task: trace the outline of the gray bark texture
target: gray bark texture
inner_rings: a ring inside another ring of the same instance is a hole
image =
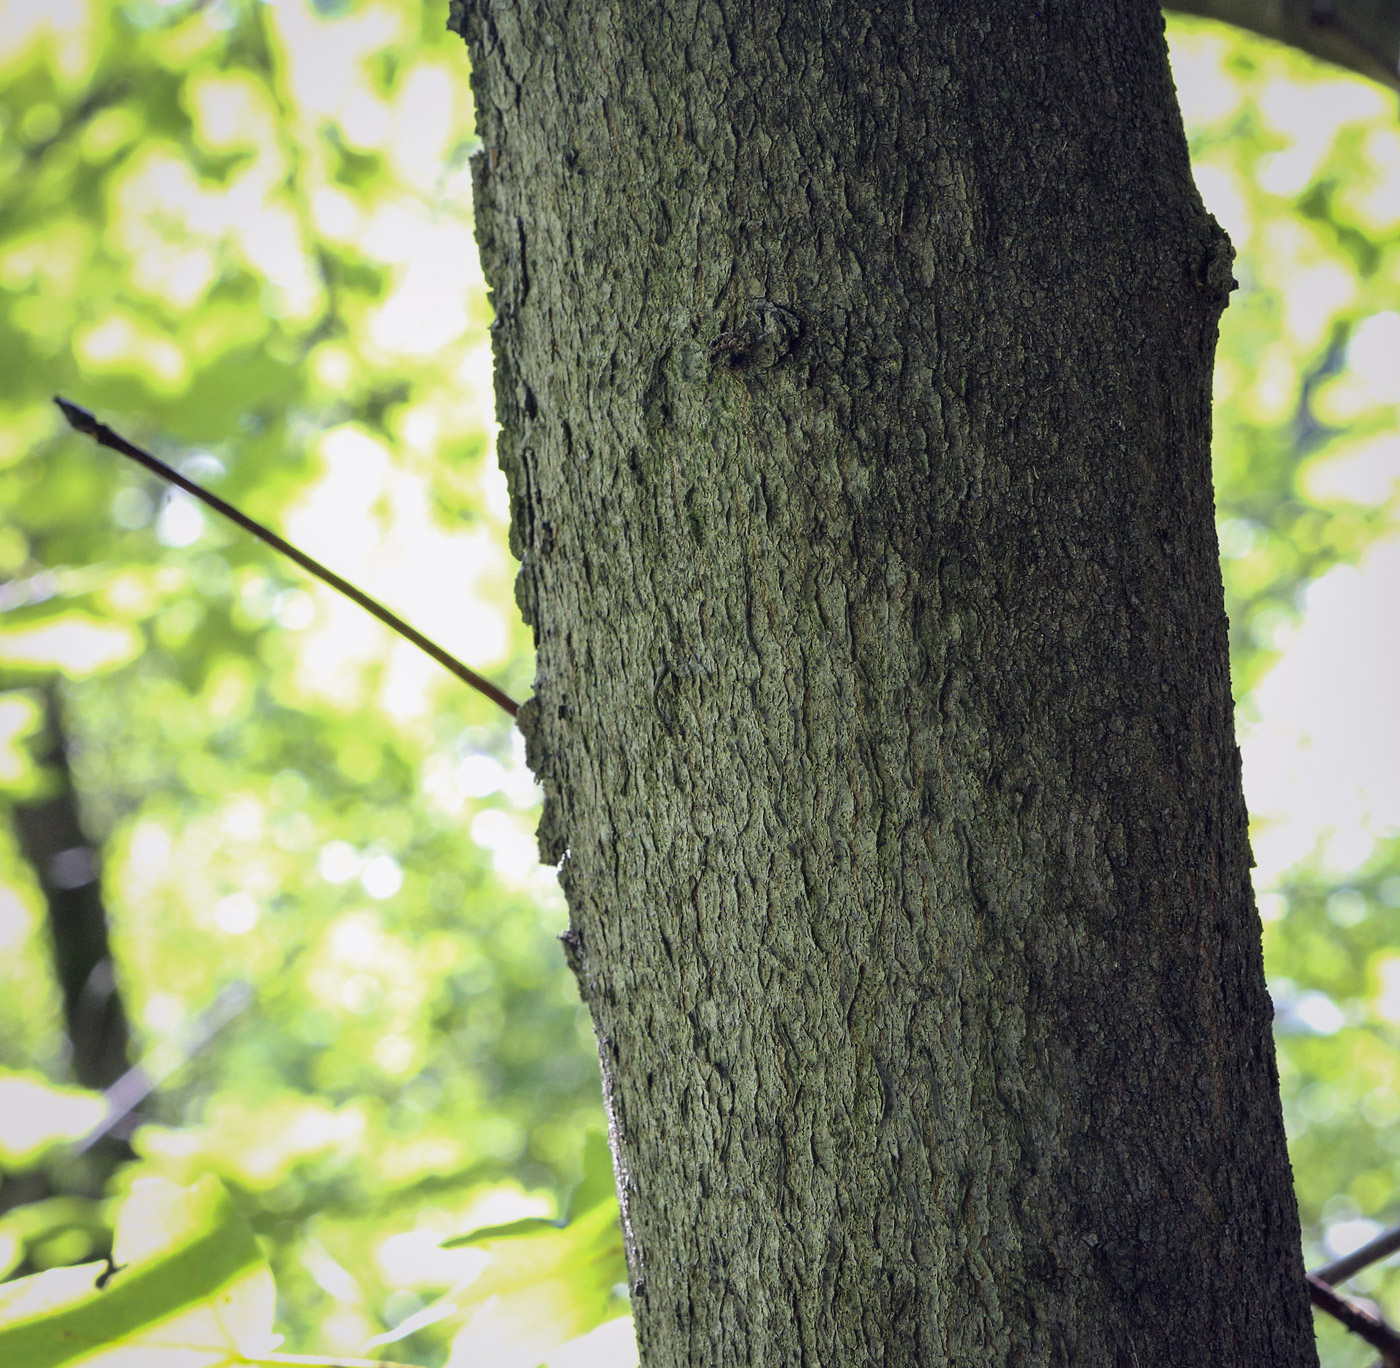
[[[1233,721],[1209,462],[1211,366],[1232,252],[1193,189],[1157,7],[1146,0],[939,4],[689,0],[455,0],[453,23],[469,41],[481,148],[474,181],[479,242],[494,300],[500,458],[511,486],[519,603],[537,638],[538,680],[519,721],[546,794],[540,851],[560,869],[572,920],[564,942],[599,1038],[642,1362],[673,1365],[1150,1365],[1281,1368],[1316,1363],[1277,1090]]]

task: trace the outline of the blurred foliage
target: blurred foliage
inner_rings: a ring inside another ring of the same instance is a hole
[[[67,393],[350,577],[519,697],[532,677],[527,636],[511,609],[503,484],[491,456],[489,313],[473,247],[466,159],[475,144],[461,41],[445,32],[445,5],[60,1],[0,7],[0,514],[0,684],[0,789],[12,800],[41,780],[23,760],[38,714],[32,686],[62,671],[73,768],[103,868],[122,992],[139,1040],[169,1081],[140,1109],[136,1164],[117,1173],[117,1192],[152,1171],[182,1184],[215,1173],[229,1186],[272,1259],[290,1350],[351,1353],[403,1322],[485,1260],[480,1250],[443,1252],[436,1243],[485,1222],[558,1212],[582,1176],[585,1139],[603,1130],[593,1038],[554,939],[566,920],[555,880],[534,857],[535,790],[506,716],[247,538],[61,426],[49,397]],[[41,897],[8,836],[0,847],[0,1065],[67,1080]],[[0,1216],[18,1273],[104,1256],[111,1228],[80,1160],[50,1145],[31,1158],[58,1194]],[[253,1003],[187,1060],[179,1043],[223,989],[252,984]],[[460,1319],[427,1324],[398,1346],[400,1356],[432,1364],[473,1344]],[[610,1290],[625,1276],[615,1252],[591,1319],[626,1311]],[[26,1163],[0,1146],[0,1170],[21,1179]]]
[[[1400,452],[1395,410],[1400,390],[1400,134],[1394,94],[1280,46],[1198,21],[1174,20],[1168,31],[1197,184],[1234,242],[1239,284],[1224,318],[1215,379],[1215,476],[1237,695],[1248,697],[1285,642],[1307,584],[1338,562],[1357,560],[1376,536],[1395,527]]]
[[[213,1368],[264,1361],[280,1342],[272,1330],[276,1287],[253,1232],[216,1179],[208,1177],[187,1189],[150,1176],[137,1183],[115,1217],[113,1272],[105,1261],[50,1269],[0,1286],[0,1361],[36,1368],[58,1368],[78,1361],[92,1368],[120,1368],[144,1358],[185,1368]]]
[[[538,1362],[534,1310],[489,1320],[437,1315],[446,1299],[527,1265],[553,1310],[575,1298],[569,1333],[622,1310],[618,1251],[515,1222],[565,1211],[575,1183],[597,1183],[601,1121],[592,1037],[553,940],[565,918],[553,876],[534,863],[535,793],[506,717],[266,551],[65,429],[49,398],[64,392],[346,574],[520,698],[531,677],[528,641],[510,605],[504,490],[492,458],[488,310],[472,244],[466,159],[474,145],[463,52],[439,5],[397,0],[51,0],[0,9],[0,577],[0,799],[17,803],[45,782],[26,756],[39,716],[35,687],[58,671],[90,836],[101,848],[122,994],[160,1088],[140,1108],[135,1153],[104,1191],[69,1147],[91,1100],[70,1093],[39,888],[6,832],[0,846],[0,1089],[49,1089],[53,1123],[0,1138],[0,1266],[23,1275],[103,1257],[111,1246],[110,1204],[152,1174],[183,1185],[217,1174],[256,1231],[278,1281],[278,1324],[292,1351],[355,1354],[377,1337],[416,1362]],[[1203,24],[1174,21],[1169,33],[1200,185],[1240,250],[1217,368],[1216,470],[1235,677],[1243,718],[1296,631],[1311,583],[1395,532],[1400,461],[1400,133],[1393,96],[1280,48]],[[1348,864],[1306,847],[1261,889],[1286,1109],[1311,1263],[1400,1215],[1400,850],[1390,829]],[[190,1026],[236,984],[252,985],[252,1003],[208,1043],[191,1047]],[[1358,1283],[1400,1314],[1400,1275],[1380,1269]],[[1327,1363],[1365,1361],[1324,1326]],[[440,1242],[486,1224],[476,1243],[446,1250]]]
[[[1367,807],[1356,802],[1357,775],[1305,766],[1303,782],[1283,796],[1289,765],[1250,739],[1264,712],[1273,713],[1267,744],[1333,745],[1336,765],[1396,760],[1393,618],[1395,576],[1373,583],[1400,545],[1400,124],[1395,95],[1282,47],[1206,23],[1172,19],[1168,30],[1197,183],[1236,244],[1239,286],[1224,317],[1215,380],[1215,467],[1221,548],[1254,836],[1286,1122],[1310,1268],[1356,1247],[1400,1218],[1400,780],[1393,762]],[[1392,1321],[1400,1319],[1400,1270],[1394,1260],[1363,1272],[1342,1290],[1373,1297]],[[1318,1317],[1319,1349],[1327,1368],[1370,1365],[1376,1355],[1325,1317]],[[1369,564],[1374,618],[1355,611],[1346,620],[1352,640],[1300,625],[1299,618],[1347,600],[1354,611],[1369,590],[1362,574],[1339,566]],[[1308,702],[1312,735],[1298,718],[1278,717]],[[1276,816],[1286,801],[1308,810]]]
[[[120,1368],[156,1361],[171,1368],[251,1368],[286,1361],[274,1327],[277,1285],[254,1232],[219,1181],[208,1175],[186,1188],[152,1175],[138,1179],[115,1211],[112,1260],[57,1267],[0,1285],[0,1362],[34,1368],[55,1368],[80,1363],[87,1368]],[[513,1229],[497,1226],[447,1242],[449,1247],[476,1246],[480,1256],[442,1299],[392,1332],[369,1341],[372,1349],[405,1337],[419,1325],[467,1322],[459,1341],[475,1340],[466,1357],[454,1352],[451,1362],[536,1363],[564,1343],[583,1344],[577,1332],[598,1326],[609,1308],[614,1265],[621,1252],[621,1233],[609,1180],[591,1205],[567,1223],[516,1222]],[[296,1356],[298,1364],[349,1368],[341,1356]],[[391,1360],[356,1358],[354,1363],[399,1368]],[[609,1176],[612,1168],[604,1146],[602,1156]]]

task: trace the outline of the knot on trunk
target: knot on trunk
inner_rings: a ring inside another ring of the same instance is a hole
[[[742,328],[722,333],[709,344],[708,353],[712,361],[721,362],[733,369],[770,369],[791,353],[802,333],[801,319],[789,309],[765,299],[753,299],[748,304],[749,319]]]

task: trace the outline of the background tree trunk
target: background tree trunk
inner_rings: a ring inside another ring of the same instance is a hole
[[[14,828],[44,897],[73,1077],[81,1086],[100,1091],[112,1085],[130,1066],[130,1030],[116,978],[109,936],[108,918],[100,882],[100,852],[84,831],[69,760],[69,745],[58,682],[53,678],[43,684],[44,725],[36,758],[45,769],[46,787],[43,795],[14,804]]]
[[[1165,8],[1240,26],[1367,77],[1393,89],[1400,89],[1400,6],[1393,0],[1175,0]]]
[[[1210,375],[1218,315],[1231,285],[1229,246],[1193,188],[1157,8],[1149,3],[909,7],[789,0],[744,7],[606,0],[585,7],[459,0],[453,21],[470,41],[482,152],[476,163],[477,231],[495,302],[500,457],[511,485],[519,602],[538,639],[538,681],[520,722],[547,795],[539,842],[570,898],[569,954],[598,1030],[643,1360],[650,1365],[860,1364],[1299,1365],[1315,1362],[1274,1069],[1232,713],[1209,462]]]

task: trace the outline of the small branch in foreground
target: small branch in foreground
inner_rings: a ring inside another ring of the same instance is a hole
[[[1312,1275],[1324,1283],[1335,1285],[1348,1279],[1364,1268],[1386,1257],[1400,1248],[1400,1226],[1395,1226],[1385,1231],[1353,1252],[1314,1270]]]
[[[1380,1353],[1385,1368],[1400,1368],[1400,1337],[1388,1324],[1341,1295],[1315,1275],[1309,1273],[1306,1277],[1312,1306],[1330,1315]]]
[[[54,401],[74,430],[93,438],[97,443],[130,458],[164,480],[180,488],[299,565],[304,570],[335,589],[437,661],[466,684],[480,692],[514,718],[518,713],[518,704],[494,684],[470,668],[365,593],[223,499],[200,486],[97,420],[91,412],[57,395]]]

